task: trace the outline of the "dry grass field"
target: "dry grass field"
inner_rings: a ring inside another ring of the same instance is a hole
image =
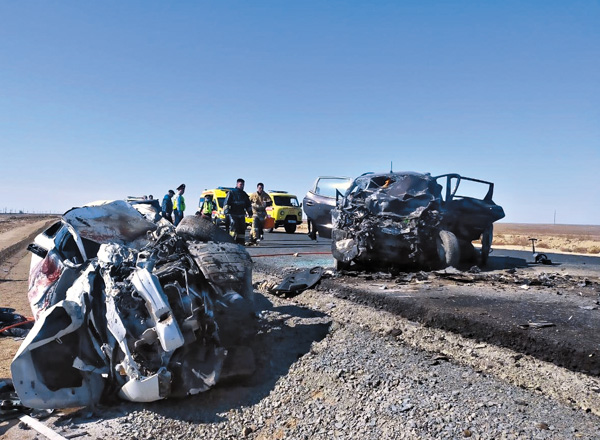
[[[572,253],[594,255],[600,255],[600,225],[564,225],[542,224],[496,223],[494,227],[494,235],[493,246],[500,247],[506,247],[523,250],[532,250],[530,238],[537,238],[536,250],[551,252]]]

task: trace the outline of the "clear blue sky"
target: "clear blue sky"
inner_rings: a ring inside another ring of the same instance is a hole
[[[193,213],[199,193],[205,188],[233,185],[238,177],[245,177],[249,191],[261,180],[267,188],[287,189],[302,198],[317,175],[355,176],[367,171],[402,170],[441,173],[453,172],[496,182],[495,201],[505,208],[507,222],[553,223],[555,210],[557,223],[600,224],[600,3],[596,1],[211,1],[0,1],[0,208],[61,212],[94,200],[148,194],[159,198],[185,181],[189,215]]]

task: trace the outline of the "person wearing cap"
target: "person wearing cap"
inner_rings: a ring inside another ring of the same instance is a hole
[[[250,236],[250,244],[256,244],[263,238],[263,228],[264,222],[267,216],[266,207],[272,205],[271,197],[264,191],[264,184],[260,181],[257,185],[257,191],[249,196],[252,207],[253,219],[252,228]]]
[[[173,211],[173,203],[172,199],[175,193],[171,188],[163,198],[161,206],[161,216],[170,222],[173,223],[172,213]]]
[[[224,202],[224,213],[230,217],[230,234],[238,244],[245,245],[245,231],[246,227],[245,218],[245,212],[250,216],[252,215],[251,203],[248,195],[244,190],[245,180],[240,178],[236,181],[236,187],[228,192]]]
[[[201,201],[198,212],[196,214],[200,216],[205,219],[211,219],[213,211],[218,210],[213,199],[213,194],[206,194]]]
[[[183,196],[186,187],[185,184],[181,184],[181,185],[177,187],[177,193],[173,199],[173,207],[174,221],[174,225],[177,226],[184,216],[185,206],[185,200]]]

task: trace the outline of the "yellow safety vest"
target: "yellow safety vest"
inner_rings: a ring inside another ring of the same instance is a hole
[[[203,208],[202,213],[206,215],[208,215],[212,214],[213,202],[211,201],[205,200],[203,203]]]
[[[178,196],[178,195],[174,197],[173,204],[173,208],[174,210],[185,211],[185,201],[183,196]],[[179,197],[181,200],[181,205],[179,208],[178,204],[178,201]]]

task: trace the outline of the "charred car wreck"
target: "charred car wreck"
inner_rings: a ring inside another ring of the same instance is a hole
[[[36,321],[11,364],[14,385],[23,405],[33,408],[61,408],[93,405],[105,397],[116,396],[130,401],[145,402],[200,393],[215,385],[220,378],[228,352],[220,342],[216,310],[235,310],[252,308],[251,260],[244,248],[232,242],[229,236],[209,222],[196,217],[185,218],[176,229],[158,215],[151,205],[112,201],[92,204],[66,212],[60,221],[38,236],[30,248],[33,254],[31,265],[28,295]]]
[[[493,222],[504,217],[503,209],[492,201],[493,183],[452,174],[433,177],[429,174],[410,172],[366,174],[355,179],[342,197],[338,192],[337,204],[331,212],[332,222],[332,252],[338,268],[349,268],[351,264],[367,268],[372,266],[381,267],[416,266],[432,269],[449,266],[455,266],[462,260],[475,259],[476,253],[471,241],[481,239],[480,259],[482,264],[486,264],[492,241]],[[486,191],[481,199],[462,195],[459,191],[462,182],[483,186]]]

